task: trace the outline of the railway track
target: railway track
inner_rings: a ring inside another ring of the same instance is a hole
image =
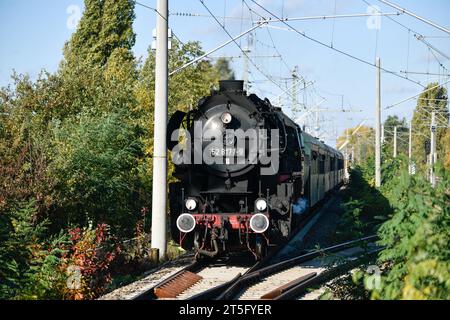
[[[188,299],[211,288],[217,288],[244,274],[250,270],[255,266],[254,261],[250,255],[241,255],[238,254],[219,257],[215,259],[204,259],[196,261],[174,273],[154,286],[134,297],[133,300],[173,299]]]
[[[148,300],[161,299],[197,300],[224,299],[285,299],[306,290],[306,288],[323,281],[348,269],[359,260],[359,256],[376,253],[378,248],[365,248],[360,244],[376,240],[375,235],[348,242],[320,250],[297,252],[295,257],[275,263],[274,259],[284,248],[290,244],[289,242],[272,250],[266,258],[256,263],[251,255],[238,254],[223,256],[214,259],[210,258],[196,261],[193,255],[188,255],[182,259],[166,263],[143,279],[119,289],[101,298],[102,299]],[[346,263],[340,263],[330,268],[330,260],[339,258]],[[306,219],[296,231],[301,231],[305,226],[311,219]],[[290,239],[295,239],[297,232]]]
[[[260,269],[246,274],[238,279],[221,293],[217,298],[219,300],[230,300],[237,299],[241,300],[268,299],[295,299],[305,293],[308,289],[338,276],[360,264],[361,260],[375,254],[382,249],[373,243],[378,238],[375,236],[370,236],[347,242],[327,248],[313,251],[298,256]]]
[[[193,300],[206,300],[215,299],[219,300],[292,299],[300,296],[310,288],[334,278],[356,266],[360,263],[361,259],[377,253],[381,249],[373,243],[377,236],[370,236],[347,242],[327,248],[309,252],[275,264],[270,264],[270,260],[275,253],[266,259],[252,265],[250,255],[246,258],[242,256],[223,257],[216,260],[205,260],[193,263],[175,273],[148,290],[134,297],[134,300],[166,299]]]
[[[232,283],[247,273],[252,272],[269,264],[271,259],[285,246],[280,246],[273,249],[269,255],[264,259],[255,263],[254,256],[248,253],[227,255],[214,258],[207,258],[197,261],[192,254],[188,255],[182,259],[166,262],[158,268],[148,272],[149,275],[142,279],[118,289],[100,298],[100,300],[143,300],[166,299],[212,299],[216,297]]]
[[[194,254],[187,254],[177,259],[165,262],[156,268],[150,270],[144,274],[143,278],[127,285],[121,287],[99,298],[99,300],[132,300],[134,299],[159,283],[167,279],[190,265],[195,261]]]

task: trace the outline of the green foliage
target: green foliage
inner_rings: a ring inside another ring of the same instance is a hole
[[[67,218],[68,224],[74,223],[84,225],[91,220],[94,224],[101,223],[106,223],[112,226],[115,232],[129,234],[144,200],[139,197],[144,192],[140,183],[137,168],[138,160],[142,153],[142,148],[139,138],[139,130],[129,123],[126,114],[116,113],[111,113],[103,116],[94,117],[83,114],[54,128],[54,146],[53,150],[56,156],[49,169],[49,174],[55,177],[54,196],[59,207],[58,216]]]
[[[373,128],[361,125],[353,128],[346,129],[342,135],[337,138],[337,146],[339,147],[345,143],[347,147],[343,148],[354,157],[350,160],[356,164],[362,164],[366,162],[370,157],[374,155],[374,146],[373,142],[375,138]]]
[[[47,299],[56,298],[63,282],[63,275],[58,269],[64,251],[58,248],[67,239],[62,235],[54,236],[45,242],[43,238],[46,231],[47,220],[36,224],[36,205],[32,202],[24,203],[12,210],[0,215],[0,262],[0,280],[0,299]]]
[[[195,106],[200,98],[208,94],[213,86],[218,84],[219,76],[217,69],[207,61],[201,61],[195,65],[184,69],[180,72],[171,76],[169,83],[169,95],[168,100],[169,116],[177,110],[188,111]],[[140,120],[140,125],[149,130],[143,141],[145,148],[146,161],[142,163],[142,171],[146,177],[152,177],[153,134],[154,122],[154,87],[155,53],[149,50],[149,56],[139,71],[139,82],[136,88],[136,97],[138,101],[137,112],[143,115]],[[201,49],[199,42],[189,42],[183,45],[174,40],[169,56],[169,70],[174,70],[180,67],[204,53]],[[174,168],[171,162],[169,162],[169,180],[174,181],[172,175]],[[146,183],[150,184],[151,180]]]
[[[412,120],[413,134],[413,160],[415,161],[417,169],[425,172],[426,159],[424,145],[426,139],[429,139],[430,135],[431,113],[432,111],[436,112],[436,120],[438,125],[437,134],[437,145],[438,159],[444,159],[446,146],[444,145],[449,116],[447,105],[448,94],[446,89],[436,83],[430,83],[424,90],[437,86],[437,87],[424,93],[419,96]]]
[[[344,212],[339,222],[338,230],[344,230],[339,233],[342,241],[349,239],[362,237],[365,227],[364,223],[362,221],[361,217],[363,205],[362,201],[350,198],[348,201],[343,204]]]
[[[155,53],[149,49],[149,57],[142,65],[135,60],[131,50],[136,39],[132,29],[135,2],[130,0],[85,0],[85,11],[77,29],[64,49],[64,58],[58,71],[53,74],[43,71],[35,82],[26,75],[13,74],[13,83],[0,91],[0,299],[92,299],[104,292],[110,283],[111,272],[121,276],[141,271],[149,265],[148,252],[149,247],[150,215],[153,146]],[[201,61],[172,76],[169,82],[169,115],[176,110],[189,110],[218,83],[220,77],[233,78],[233,73],[227,61],[220,61],[214,66],[208,61]],[[173,40],[173,48],[170,52],[169,69],[173,70],[203,54],[199,42],[189,42],[182,45]],[[71,266],[79,267],[83,277],[80,289],[68,290],[66,283]],[[112,242],[130,238],[138,239],[118,252]],[[182,253],[177,246],[170,244],[170,256],[175,257]]]
[[[448,230],[450,225],[449,174],[447,170],[441,170],[439,174],[441,181],[435,190],[430,186],[429,182],[420,176],[411,176],[404,170],[401,175],[396,179],[389,196],[392,205],[395,209],[393,216],[380,229],[380,243],[387,246],[380,256],[380,262],[389,262],[392,266],[387,270],[387,274],[383,279],[382,289],[373,293],[373,298],[392,299],[450,299],[450,255]]]
[[[37,91],[45,91],[46,86],[41,76],[36,83],[32,83],[27,76],[20,76],[13,74],[14,86],[0,90],[0,105],[3,112],[0,116],[1,127],[0,140],[0,214],[11,209],[20,202],[27,202],[31,199],[35,200],[38,216],[52,205],[52,200],[49,196],[48,190],[52,188],[52,181],[46,174],[48,164],[47,149],[48,134],[45,123],[37,105],[42,102],[42,97]]]
[[[105,65],[114,51],[118,49],[122,49],[131,50],[135,42],[135,35],[132,29],[132,25],[134,20],[134,6],[135,2],[130,0],[85,0],[85,10],[77,29],[71,39],[66,45],[64,51],[65,60],[63,66],[69,68],[73,68],[80,64],[84,64],[101,66]]]
[[[385,142],[384,144],[385,148],[389,149],[391,155],[393,151],[394,127],[397,127],[397,154],[407,154],[408,150],[408,138],[409,130],[407,122],[405,118],[400,119],[397,115],[389,115],[384,123],[384,132]]]
[[[373,185],[373,166],[371,170],[368,166],[356,166],[350,170],[350,180],[344,192],[343,206],[344,212],[339,222],[338,231],[339,236],[337,240],[343,241],[358,238],[368,234],[374,234],[382,221],[386,220],[391,211],[389,203]]]
[[[349,276],[334,284],[331,296],[343,298],[367,298],[369,291],[371,299],[450,299],[450,252],[449,245],[450,216],[449,171],[438,166],[436,172],[438,179],[437,187],[433,188],[423,174],[408,175],[408,160],[402,155],[392,159],[392,150],[384,146],[382,156],[382,187],[378,190],[373,187],[374,177],[374,162],[371,156],[366,163],[354,167],[350,172],[350,182],[348,186],[344,212],[339,230],[344,230],[348,237],[356,237],[370,230],[377,230],[380,237],[380,245],[386,246],[379,256],[378,263],[383,272],[380,287],[368,291],[364,283],[370,281],[370,277],[361,272],[354,273],[352,282]]]

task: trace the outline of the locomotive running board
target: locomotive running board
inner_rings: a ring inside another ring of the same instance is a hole
[[[189,271],[183,271],[168,281],[162,284],[155,287],[154,290],[154,294],[159,298],[174,299],[180,294],[192,286],[203,278],[197,274]]]

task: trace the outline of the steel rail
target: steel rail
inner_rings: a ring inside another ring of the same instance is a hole
[[[205,260],[195,261],[193,262],[189,265],[176,272],[167,278],[148,289],[132,298],[132,300],[149,300],[154,299],[156,298],[155,291],[156,288],[164,285],[176,278],[183,273],[187,271],[196,273],[207,265],[207,263],[211,261],[210,259],[203,259]]]
[[[308,224],[317,213],[317,211],[323,209],[322,205],[318,204],[320,205],[312,209],[309,213],[305,214],[304,218],[292,233],[288,240],[283,243],[279,245],[264,258],[256,263],[243,274],[239,274],[231,280],[225,283],[207,290],[199,293],[187,299],[188,300],[209,300],[218,298],[220,295],[236,283],[238,283],[245,276],[268,266],[273,257],[277,255],[285,246],[289,244],[292,239]],[[320,203],[326,201],[329,196],[328,194]],[[305,251],[302,251],[300,255],[305,254]]]
[[[235,284],[240,282],[244,278],[262,269],[271,268],[270,263],[271,259],[285,247],[297,234],[311,219],[315,215],[316,211],[322,209],[322,206],[318,206],[309,212],[292,233],[289,239],[275,248],[265,257],[261,260],[257,262],[242,274],[237,274],[232,280],[189,297],[187,300],[202,300],[215,299],[222,295],[227,290]],[[176,272],[167,278],[132,298],[132,300],[149,300],[156,299],[155,289],[165,285],[187,271],[196,273],[215,261],[216,259],[207,258],[199,261],[195,261],[189,265]],[[302,251],[301,256],[306,256],[305,251]],[[322,203],[327,198],[325,198],[320,202]]]
[[[224,292],[217,297],[217,300],[229,300],[231,299],[246,286],[268,276],[279,272],[304,262],[307,262],[324,254],[331,253],[353,247],[368,241],[374,241],[379,238],[376,234],[371,236],[365,237],[343,243],[326,248],[317,250],[283,261],[257,270],[241,277],[227,288]]]
[[[285,300],[294,299],[305,293],[310,288],[319,284],[326,282],[343,274],[347,272],[353,268],[360,265],[362,260],[369,258],[375,255],[384,248],[380,247],[352,259],[344,263],[331,268],[306,279],[298,282],[276,296],[271,299],[276,300]]]

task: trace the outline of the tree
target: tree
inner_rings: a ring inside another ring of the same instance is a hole
[[[48,134],[47,123],[43,118],[41,105],[48,95],[46,81],[40,77],[34,84],[27,76],[13,75],[14,84],[7,88],[0,90],[0,104],[2,111],[0,118],[1,127],[0,136],[0,215],[11,210],[19,203],[34,200],[38,217],[42,217],[42,214],[54,203],[48,193],[52,186],[52,179],[47,174],[48,164],[50,160],[47,155],[50,138]]]
[[[355,159],[351,159],[358,164],[363,163],[369,159],[374,153],[374,132],[373,128],[365,126],[361,126],[357,131],[357,127],[346,129],[343,134],[337,140],[337,146],[339,147],[344,144],[348,140],[349,141],[345,148],[349,154],[353,154],[354,158]]]
[[[400,119],[397,115],[391,116],[390,114],[384,122],[385,138],[385,144],[389,150],[393,151],[394,128],[397,127],[397,154],[404,153],[402,154],[407,154],[408,150],[408,137],[409,129],[405,118]]]
[[[145,203],[147,198],[140,182],[137,167],[142,154],[142,148],[140,140],[141,132],[129,119],[129,115],[123,111],[109,112],[103,116],[92,116],[84,114],[65,122],[61,125],[56,125],[54,129],[53,150],[56,155],[49,169],[49,173],[55,178],[55,186],[53,190],[53,196],[57,204],[53,214],[53,223],[57,223],[57,227],[67,227],[71,225],[83,226],[106,223],[112,227],[115,234],[124,235],[132,234],[135,223],[138,219],[140,210]]]
[[[414,112],[412,123],[413,129],[413,135],[412,139],[413,145],[413,157],[417,167],[425,169],[426,160],[425,150],[424,148],[425,140],[430,139],[430,134],[431,114],[434,110],[436,114],[437,127],[437,147],[438,159],[443,159],[445,150],[444,140],[448,124],[449,116],[449,112],[447,108],[447,90],[441,86],[438,87],[423,93],[419,96],[416,108]],[[427,90],[438,85],[437,83],[431,83],[424,89]]]
[[[393,216],[381,226],[378,233],[380,237],[380,244],[386,246],[379,256],[379,262],[386,269],[382,278],[381,287],[374,290],[371,298],[380,299],[450,299],[450,251],[448,247],[448,230],[450,223],[448,196],[450,178],[448,171],[438,169],[441,182],[434,189],[422,175],[409,175],[406,169],[403,169],[400,175],[395,176],[389,187],[383,191],[394,210]]]
[[[72,36],[69,42],[65,44],[64,53],[65,60],[63,64],[69,68],[74,68],[78,65],[83,64],[102,66],[106,64],[109,58],[116,49],[126,49],[123,52],[131,58],[132,56],[130,52],[135,42],[135,35],[133,31],[132,26],[135,17],[134,10],[134,6],[135,2],[131,0],[85,0],[85,10],[76,32]]]
[[[445,136],[443,138],[442,143],[443,145],[445,158],[443,162],[444,162],[444,165],[445,169],[450,171],[450,128],[449,130],[447,127]]]
[[[153,138],[154,108],[154,80],[155,56],[153,50],[143,65],[137,65],[131,50],[134,43],[134,35],[132,30],[134,0],[85,0],[86,9],[77,30],[65,46],[63,62],[56,73],[42,72],[35,82],[25,75],[13,75],[14,83],[0,91],[0,298],[22,297],[31,299],[60,297],[65,288],[66,268],[70,261],[61,256],[59,240],[65,242],[70,227],[87,229],[89,238],[96,238],[91,226],[105,223],[111,226],[112,238],[122,239],[133,237],[136,220],[145,218],[151,199]],[[178,109],[188,111],[219,82],[219,70],[207,60],[197,63],[172,76],[169,83],[169,115]],[[173,70],[204,53],[197,41],[182,45],[174,41],[170,54],[169,69]],[[23,231],[22,225],[27,227],[27,234],[40,233],[31,240],[18,234]],[[81,246],[88,257],[93,251],[82,242]],[[63,235],[53,244],[53,236]]]
[[[198,63],[194,66],[191,66],[172,76],[169,80],[169,95],[168,99],[169,109],[169,116],[177,110],[185,111],[186,112],[197,105],[198,100],[210,93],[211,88],[218,85],[219,75],[217,69],[209,62],[204,60]],[[140,81],[136,89],[136,96],[138,100],[138,111],[142,115],[140,125],[147,130],[146,136],[144,140],[146,159],[142,164],[143,168],[141,172],[145,173],[143,179],[147,180],[152,177],[153,134],[154,120],[154,85],[155,53],[149,50],[149,55],[140,71],[139,77]],[[203,54],[199,42],[189,42],[183,45],[174,40],[172,44],[172,49],[169,54],[169,70],[174,70],[199,56]],[[169,179],[172,180],[171,175],[174,168],[169,160]],[[151,186],[151,181],[146,182]]]

